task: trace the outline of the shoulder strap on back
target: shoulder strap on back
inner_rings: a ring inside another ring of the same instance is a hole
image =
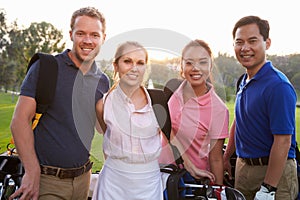
[[[173,93],[179,86],[182,82],[183,81],[182,79],[174,78],[172,79],[170,79],[165,85],[163,89],[167,100],[168,101],[170,97],[171,97]]]
[[[238,92],[240,84],[241,84],[241,80],[242,81],[245,74],[242,74],[238,79],[238,80],[236,84],[236,94]]]
[[[41,118],[42,114],[46,112],[49,106],[52,102],[55,94],[57,79],[58,69],[58,65],[56,60],[54,56],[50,54],[41,53],[37,53],[35,54],[34,54],[29,63],[27,68],[27,72],[33,63],[37,61],[39,58],[40,62],[39,74],[38,78],[36,90],[36,98],[37,105],[36,110],[36,114],[33,120],[32,125],[32,129],[34,129],[38,123],[40,118]]]
[[[169,142],[169,144],[172,150],[177,166],[179,166],[183,165],[183,160],[179,151],[175,145],[174,145],[170,142],[171,126],[171,122],[169,110],[167,102],[168,102],[168,100],[165,95],[164,91],[159,89],[147,89],[151,99],[154,112],[160,127],[162,131],[165,135]]]
[[[168,101],[171,96],[175,90],[179,87],[183,80],[177,78],[173,78],[168,81],[164,87],[163,90],[159,89],[147,89],[151,99],[153,108],[160,127],[166,136],[168,140],[170,140],[171,126],[171,122],[169,110],[168,105]]]
[[[36,60],[40,59],[40,65],[38,81],[36,90],[36,94],[37,108],[36,112],[39,113],[45,113],[48,107],[51,103],[54,97],[55,93],[57,78],[58,69],[58,65],[56,60],[53,55],[49,54],[41,53],[36,53],[31,59],[28,66],[27,71],[28,71],[30,67]]]
[[[169,141],[170,137],[171,127],[171,123],[169,111],[168,107],[167,100],[163,91],[159,89],[147,89],[148,92],[150,96],[152,103],[153,109],[159,125],[161,129],[168,139]]]

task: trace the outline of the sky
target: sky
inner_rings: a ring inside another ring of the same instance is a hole
[[[234,55],[232,43],[232,29],[235,23],[242,17],[249,15],[256,15],[269,21],[270,25],[270,37],[272,42],[271,47],[267,53],[281,55],[300,53],[300,28],[299,24],[300,16],[299,8],[297,0],[274,1],[268,0],[253,0],[249,1],[231,0],[140,0],[54,0],[50,1],[34,0],[0,0],[0,8],[4,9],[6,13],[6,17],[9,23],[16,20],[19,26],[27,27],[33,22],[40,22],[45,21],[51,23],[58,29],[63,31],[68,48],[72,48],[68,35],[70,19],[73,12],[79,8],[85,6],[93,6],[99,9],[105,16],[107,25],[106,40],[108,46],[120,36],[124,39],[142,35],[148,40],[155,41],[155,45],[152,45],[157,57],[172,54],[180,53],[176,48],[181,49],[184,45],[185,39],[204,39],[210,46],[214,54],[223,53]],[[169,43],[173,43],[176,47],[170,44],[166,48],[162,44],[165,40]],[[161,33],[167,35],[171,34],[173,36],[158,37]]]

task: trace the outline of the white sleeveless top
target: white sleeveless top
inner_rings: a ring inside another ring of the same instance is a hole
[[[105,97],[104,110],[104,120],[107,126],[107,129],[104,135],[103,146],[103,150],[107,157],[98,178],[93,195],[93,200],[163,200],[163,195],[164,185],[161,175],[158,160],[161,149],[161,139],[159,133],[159,126],[152,108],[150,96],[144,88],[149,103],[142,109],[136,110],[128,97],[123,92],[119,86],[118,86]]]
[[[159,133],[159,126],[152,108],[150,96],[145,88],[144,89],[147,97],[148,103],[143,109],[136,110],[130,99],[129,99],[118,85],[115,89],[110,92],[106,97],[104,105],[104,120],[107,126],[107,129],[104,135],[103,148],[104,152],[108,157],[121,160],[128,163],[146,163],[158,159],[161,149],[161,139]]]

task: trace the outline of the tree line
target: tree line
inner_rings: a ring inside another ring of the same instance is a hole
[[[63,40],[63,33],[50,23],[44,22],[37,23],[33,21],[28,28],[20,28],[16,21],[10,24],[7,23],[5,10],[0,9],[0,89],[18,91],[22,81],[26,73],[27,64],[34,53],[41,52],[54,54],[64,50],[66,44]],[[235,58],[226,53],[220,53],[214,58],[213,77],[212,81],[217,92],[224,100],[229,101],[235,98],[235,84],[240,75],[245,72],[244,68],[239,64]],[[150,78],[156,88],[163,88],[164,85],[170,78],[180,78],[180,58],[167,58],[163,60],[150,60],[150,69],[147,77],[146,84]],[[300,54],[292,54],[288,55],[267,55],[267,59],[272,61],[274,65],[286,75],[294,86],[299,96],[300,92]],[[112,69],[111,64],[112,60],[99,60],[98,65],[112,78]]]
[[[33,54],[37,52],[54,53],[59,52],[65,48],[65,42],[63,42],[63,36],[62,32],[49,23],[45,22],[38,23],[34,22],[27,28],[22,28],[17,24],[17,20],[9,24],[7,22],[5,9],[0,9],[0,86],[6,90],[4,91],[10,90],[17,91],[24,77],[26,72],[27,64]]]

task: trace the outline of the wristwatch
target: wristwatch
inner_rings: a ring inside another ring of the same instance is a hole
[[[277,188],[270,185],[264,182],[263,181],[262,186],[263,186],[268,189],[269,192],[274,192],[272,191],[276,192],[277,190]]]

